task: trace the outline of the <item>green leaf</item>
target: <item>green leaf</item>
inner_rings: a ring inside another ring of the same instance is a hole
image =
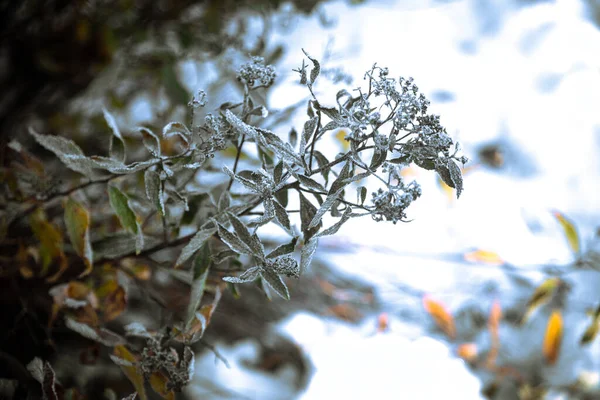
[[[276,258],[280,256],[286,255],[294,252],[296,244],[298,240],[298,237],[293,237],[291,241],[288,243],[279,246],[268,254],[267,254],[266,258],[271,259]]]
[[[195,254],[204,244],[217,230],[215,226],[212,228],[207,228],[199,230],[183,249],[179,257],[176,262],[176,266],[180,266]]]
[[[258,132],[261,139],[264,145],[271,150],[280,157],[289,162],[295,163],[299,165],[303,164],[301,157],[296,153],[289,143],[283,141],[275,134],[269,131],[259,128],[255,128],[256,132]]]
[[[84,272],[79,277],[88,275],[92,269],[93,256],[92,249],[90,242],[90,216],[88,210],[82,205],[74,200],[73,198],[69,197],[65,205],[65,212],[64,214],[65,224],[70,241],[76,253],[84,260],[86,267]]]
[[[55,154],[65,166],[90,178],[93,174],[92,170],[93,166],[93,163],[73,141],[57,136],[37,134],[32,128],[29,128],[29,132],[34,138],[38,144]]]
[[[126,159],[126,149],[125,142],[116,123],[115,119],[110,113],[107,109],[103,108],[103,112],[104,118],[107,124],[111,130],[113,134],[111,138],[109,150],[110,157],[122,163],[124,163]]]
[[[202,299],[211,263],[210,250],[207,240],[200,249],[194,261],[193,272],[193,282],[191,288],[190,301],[188,305],[186,317],[186,331],[189,329],[195,317],[195,314],[200,304]]]
[[[374,150],[374,152],[369,168],[370,170],[375,171],[384,163],[387,157],[387,149],[381,149],[376,146]]]
[[[164,218],[165,214],[164,193],[162,184],[159,173],[149,169],[144,174],[145,189],[146,195],[148,199],[160,213]]]
[[[106,259],[116,259],[130,254],[137,249],[136,248],[137,236],[131,236],[131,234],[123,232],[118,233],[93,242],[92,246],[94,250],[94,254],[95,260],[103,258]],[[152,248],[162,242],[160,239],[150,236],[144,239],[144,249]]]
[[[351,162],[347,161],[344,165],[338,176],[331,186],[329,190],[328,194],[332,194],[337,192],[348,184],[347,179],[351,177]]]
[[[269,286],[279,295],[284,299],[289,300],[290,298],[289,292],[287,287],[281,277],[275,272],[268,269],[264,268],[260,270],[260,275]]]
[[[560,224],[564,232],[570,248],[574,254],[579,254],[580,250],[580,238],[576,227],[574,223],[562,213],[558,211],[553,211],[553,214]]]
[[[111,206],[115,212],[122,226],[132,233],[137,233],[138,227],[135,214],[132,210],[130,206],[128,197],[115,186],[109,185],[108,189],[109,195],[109,199]]]
[[[367,188],[363,186],[362,186],[358,188],[357,189],[357,193],[359,197],[360,203],[362,205],[363,205],[366,199],[367,193]]]
[[[161,71],[162,77],[162,82],[166,89],[167,94],[174,105],[183,105],[187,104],[189,97],[188,93],[180,83],[176,72],[174,64],[167,64],[163,66]]]
[[[301,174],[297,174],[296,177],[301,184],[305,187],[312,190],[324,193],[328,191],[320,184],[311,178],[308,177]]]

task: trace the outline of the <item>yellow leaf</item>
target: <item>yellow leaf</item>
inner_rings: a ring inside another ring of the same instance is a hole
[[[31,214],[30,220],[30,224],[35,237],[40,243],[40,255],[42,259],[42,275],[46,274],[51,263],[57,260],[61,263],[61,271],[66,263],[66,258],[63,251],[63,238],[61,233],[56,226],[49,222],[41,209],[39,209],[35,212]]]
[[[457,355],[461,358],[470,363],[474,363],[477,359],[478,353],[477,345],[474,343],[464,343],[459,345],[457,349]]]
[[[453,318],[447,310],[444,305],[437,301],[432,299],[429,295],[425,295],[423,299],[423,304],[425,309],[433,318],[438,327],[451,339],[454,339],[456,335],[456,331],[454,323]]]
[[[139,373],[136,366],[134,365],[129,366],[125,365],[119,365],[121,369],[133,385],[138,395],[141,400],[147,400],[147,397],[144,384],[144,380],[143,376]],[[136,357],[123,345],[119,345],[114,347],[114,355],[119,358],[124,360],[130,363],[135,364],[137,361]]]
[[[524,314],[521,320],[521,324],[526,322],[532,313],[539,307],[543,304],[547,303],[555,294],[557,289],[563,282],[557,277],[553,277],[547,279],[538,286],[531,297],[528,301],[526,305],[526,309]]]
[[[553,214],[560,224],[564,232],[570,248],[575,254],[578,254],[580,250],[580,240],[579,235],[575,226],[572,221],[563,214],[555,210]]]
[[[341,145],[343,150],[345,151],[349,150],[350,146],[350,142],[344,139],[348,136],[348,132],[347,130],[342,128],[338,130],[335,134],[335,138]]]
[[[478,262],[491,265],[503,265],[505,262],[497,253],[490,251],[483,250],[479,249],[471,252],[465,253],[463,257],[466,261],[475,263]]]
[[[561,314],[558,310],[554,310],[549,318],[547,326],[542,349],[545,360],[549,365],[553,365],[557,361],[560,350],[563,332],[563,322]]]
[[[150,376],[149,381],[152,389],[164,399],[167,400],[175,400],[175,395],[173,390],[168,390],[167,387],[168,379],[163,373],[159,372],[155,372]]]

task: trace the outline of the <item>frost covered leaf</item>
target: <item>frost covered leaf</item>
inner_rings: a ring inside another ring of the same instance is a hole
[[[164,193],[162,183],[159,174],[155,171],[147,169],[144,174],[145,189],[146,195],[148,199],[160,213],[163,216],[165,216]]]
[[[357,194],[360,205],[363,205],[366,199],[367,193],[367,188],[363,186],[361,186],[357,188]]]
[[[320,64],[317,60],[313,58],[303,49],[302,50],[306,56],[313,64],[313,68],[311,69],[310,76],[310,82],[311,86],[314,83],[320,72]]]
[[[210,249],[208,242],[205,242],[199,251],[194,261],[193,270],[193,279],[191,289],[190,298],[187,310],[185,324],[185,331],[189,330],[202,299],[209,270],[211,264]]]
[[[136,357],[123,345],[115,346],[113,354],[116,358],[124,360],[132,365],[120,365],[119,363],[115,363],[120,366],[121,369],[133,385],[137,393],[141,400],[147,400],[147,395],[145,389],[144,382],[144,378],[135,365],[137,361]],[[111,359],[116,360],[112,356]]]
[[[46,135],[42,135],[37,133],[30,127],[29,132],[34,138],[38,144],[52,152],[70,169],[76,172],[78,172],[88,177],[92,176],[93,161],[86,157],[81,148],[72,141],[58,136]]]
[[[293,162],[299,165],[303,165],[303,161],[301,158],[294,150],[289,143],[283,141],[275,134],[269,131],[260,128],[256,128],[256,130],[259,134],[262,139],[264,145],[273,151],[278,156],[289,162]]]
[[[294,252],[298,237],[293,237],[291,241],[288,243],[279,246],[268,254],[267,254],[266,258],[276,258],[280,256],[286,255]]]
[[[344,164],[344,165],[338,176],[331,186],[328,193],[329,194],[335,193],[339,191],[343,188],[348,184],[348,179],[351,178],[351,169],[350,171],[351,162],[349,161]]]
[[[145,326],[138,322],[132,322],[124,327],[126,336],[142,337],[147,338],[151,338],[152,336],[148,331]]]
[[[425,309],[431,316],[436,324],[450,339],[454,339],[456,335],[456,331],[453,318],[451,314],[447,311],[446,307],[441,303],[433,299],[429,295],[425,295],[423,299],[423,304]]]
[[[218,234],[221,240],[227,245],[234,251],[240,254],[255,255],[254,250],[252,249],[240,239],[240,237],[230,232],[226,229],[220,224],[214,221],[218,228]]]
[[[114,117],[110,113],[107,109],[103,108],[103,112],[104,118],[112,133],[109,149],[109,153],[111,158],[122,163],[124,163],[126,159],[126,149],[125,142],[121,134],[117,124]]]
[[[177,122],[170,122],[163,128],[162,135],[165,139],[176,135],[181,137],[186,143],[190,142],[192,134],[188,128],[184,124]]]
[[[269,286],[279,295],[286,300],[290,300],[289,292],[287,287],[282,279],[275,271],[264,268],[260,269],[260,275]]]
[[[93,254],[90,242],[90,216],[88,211],[84,206],[77,202],[70,196],[65,205],[65,211],[64,216],[65,224],[70,241],[76,253],[83,258],[86,268],[80,275],[80,277],[87,275],[92,271]]]
[[[125,343],[124,339],[115,333],[104,329],[97,329],[90,326],[81,322],[76,321],[71,318],[65,318],[65,323],[68,328],[78,333],[86,338],[97,342],[109,347]]]
[[[319,120],[318,116],[315,116],[305,122],[303,129],[300,146],[300,154],[304,153],[307,146],[317,127],[317,124]]]
[[[291,227],[289,217],[286,210],[276,199],[272,199],[271,202],[273,206],[275,218],[280,225],[289,232],[291,232]]]
[[[281,183],[283,176],[283,161],[281,160],[276,164],[274,168],[273,175],[273,179],[275,184],[278,185]]]
[[[316,238],[329,235],[333,235],[336,234],[341,227],[351,216],[352,210],[350,206],[348,206],[345,210],[341,217],[339,221],[330,227],[321,232],[320,232],[315,236]]]
[[[143,144],[153,157],[161,157],[161,152],[160,141],[158,137],[150,130],[144,127],[138,127],[137,130],[142,134],[142,140]]]
[[[252,235],[248,230],[245,224],[236,216],[231,213],[227,213],[228,218],[231,223],[238,238],[251,250],[251,254],[256,256],[260,258],[264,258],[264,249],[262,244],[256,235]],[[236,250],[232,248],[234,251]]]
[[[438,174],[444,183],[450,187],[456,189],[457,193],[457,198],[459,198],[462,192],[463,188],[463,183],[462,174],[458,166],[452,159],[448,159],[446,164],[435,163],[435,169]]]
[[[224,114],[226,121],[236,130],[241,134],[248,136],[251,138],[256,138],[257,134],[257,129],[245,123],[236,115],[229,110],[226,110]]]
[[[240,275],[236,277],[224,277],[223,280],[227,282],[234,283],[243,283],[252,282],[256,280],[259,276],[260,272],[260,267],[258,266],[249,268]]]
[[[43,371],[44,367],[44,363],[39,357],[35,357],[33,360],[28,363],[26,367],[27,369],[30,373],[33,378],[40,383],[44,382],[43,381],[44,376]]]
[[[121,399],[124,400],[135,400],[137,396],[137,392],[135,392]]]
[[[226,190],[222,192],[220,197],[219,198],[217,208],[219,212],[223,212],[229,208],[232,202],[231,196],[229,192],[229,191]]]
[[[306,242],[305,242],[302,248],[301,252],[300,271],[300,275],[304,273],[309,267],[315,252],[318,246],[318,238],[312,238]]]
[[[93,242],[94,256],[96,260],[101,258],[110,259],[115,259],[129,254],[136,249],[136,245],[137,237],[132,236],[128,233],[120,232],[113,235],[105,237],[97,241]],[[162,242],[160,239],[150,236],[144,238],[144,249],[150,248]]]
[[[195,357],[194,353],[190,347],[185,345],[183,353],[183,358],[181,362],[181,366],[188,372],[188,376],[187,377],[190,382],[194,376],[195,361]]]
[[[279,274],[284,275],[290,277],[299,277],[300,273],[298,262],[290,255],[284,255],[286,256],[281,256],[277,258],[272,266],[273,271]]]
[[[318,167],[323,170],[321,170],[321,175],[322,175],[324,179],[326,184],[328,184],[329,180],[329,176],[330,168],[325,168],[325,166],[329,164],[329,160],[319,151],[315,150],[314,152],[314,156],[317,161],[318,165]]]
[[[260,190],[259,186],[258,186],[257,182],[242,176],[240,174],[236,174],[227,167],[225,165],[222,170],[233,179],[237,181],[243,185],[245,187],[250,190],[255,192],[259,192]]]
[[[312,190],[320,192],[327,192],[327,190],[320,184],[314,180],[308,177],[301,174],[298,174],[296,177],[301,184],[305,187]]]
[[[305,240],[309,239],[320,227],[320,225],[311,230],[309,227],[317,212],[317,208],[299,191],[300,203],[300,210],[301,226],[301,230],[305,236]]]
[[[322,218],[325,214],[331,207],[338,198],[343,190],[342,186],[338,191],[332,194],[328,195],[328,196],[320,207],[315,214],[308,227],[308,229],[314,228],[320,224]]]
[[[579,254],[580,250],[580,240],[578,232],[573,222],[569,219],[562,213],[558,211],[553,211],[552,214],[557,220],[560,224],[564,232],[569,245],[569,247],[574,254]]]
[[[554,310],[549,318],[545,333],[543,345],[543,354],[547,364],[551,365],[555,364],[558,358],[561,346],[563,333],[563,322],[561,313],[557,310]]]
[[[195,254],[203,245],[217,230],[216,228],[204,228],[197,232],[187,245],[183,248],[181,253],[175,264],[176,266],[180,266]]]
[[[384,163],[387,157],[387,149],[382,149],[376,146],[374,150],[374,152],[369,168],[370,170],[375,171]]]

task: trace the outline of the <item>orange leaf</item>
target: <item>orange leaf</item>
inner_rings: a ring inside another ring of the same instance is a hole
[[[454,339],[456,335],[456,331],[454,323],[453,318],[446,308],[443,304],[437,301],[432,299],[429,295],[425,295],[423,299],[423,304],[425,309],[433,318],[438,327],[451,339]]]
[[[152,389],[164,399],[167,400],[174,400],[175,396],[173,390],[168,390],[167,388],[168,378],[161,372],[155,372],[150,376],[149,381]]]
[[[138,394],[139,398],[142,400],[147,400],[147,397],[144,384],[144,380],[143,376],[139,373],[135,364],[137,362],[137,358],[123,345],[119,345],[114,347],[114,355],[120,359],[124,360],[129,363],[134,364],[134,365],[119,365],[121,369],[129,380],[130,380]]]
[[[104,322],[110,321],[114,319],[118,316],[125,310],[127,302],[125,290],[122,286],[118,286],[117,289],[107,296],[105,300],[104,317]]]
[[[502,312],[500,302],[496,299],[492,305],[488,322],[488,327],[490,332],[491,340],[491,345],[487,360],[487,365],[489,369],[494,366],[496,361],[499,349],[500,344],[499,339],[499,327],[500,321],[502,317]]]
[[[478,249],[474,251],[470,252],[464,254],[465,261],[476,263],[478,262],[491,265],[501,265],[505,263],[503,259],[495,252]]]
[[[389,317],[387,313],[383,312],[384,313],[379,314],[377,321],[377,332],[385,332],[389,330]]]
[[[545,334],[543,345],[543,354],[546,361],[549,365],[553,365],[558,358],[562,340],[563,330],[563,320],[560,311],[554,310],[549,318]]]
[[[470,363],[474,363],[477,359],[478,353],[477,345],[474,343],[464,343],[459,345],[457,349],[457,355],[466,361]]]

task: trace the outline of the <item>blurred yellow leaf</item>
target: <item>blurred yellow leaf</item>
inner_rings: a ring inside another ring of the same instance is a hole
[[[580,250],[580,240],[579,235],[575,226],[573,222],[569,219],[562,213],[555,210],[553,214],[560,224],[564,232],[570,248],[575,254],[578,254]]]
[[[429,295],[425,295],[423,299],[423,304],[425,309],[433,318],[438,327],[446,334],[449,338],[454,339],[456,335],[456,332],[453,318],[446,308],[443,304],[431,298]]]
[[[563,282],[557,277],[553,277],[547,279],[538,286],[531,297],[527,302],[525,312],[521,320],[521,324],[526,322],[530,316],[537,308],[551,300],[559,286]]]
[[[138,395],[141,400],[147,400],[147,397],[144,384],[144,380],[143,376],[139,373],[135,365],[137,361],[136,357],[123,345],[119,345],[114,347],[114,355],[120,359],[124,360],[133,365],[120,365],[126,363],[118,363],[121,369],[133,385]]]
[[[61,233],[57,227],[46,219],[45,213],[41,209],[37,209],[30,217],[30,224],[35,237],[40,243],[39,253],[42,260],[42,269],[41,274],[45,275],[53,261],[58,261],[60,267],[58,272],[47,280],[54,281],[58,279],[67,268],[67,263],[65,255],[63,251],[63,238]]]
[[[465,261],[476,263],[477,262],[492,265],[503,265],[505,262],[497,253],[490,251],[478,249],[474,251],[470,252],[464,254]]]
[[[127,302],[125,290],[122,286],[118,286],[116,289],[105,298],[104,303],[105,304],[104,309],[103,318],[105,322],[111,321],[117,317],[125,310]]]
[[[338,130],[335,134],[335,139],[340,143],[342,148],[344,151],[348,151],[350,148],[350,142],[344,139],[348,136],[348,131],[343,128]]]
[[[592,313],[592,320],[590,324],[586,329],[580,340],[580,344],[584,345],[589,343],[594,340],[598,333],[600,326],[600,304]]]
[[[164,399],[167,400],[175,400],[175,395],[173,390],[167,390],[167,384],[169,381],[167,377],[163,373],[159,372],[155,372],[150,376],[149,381],[152,389]]]
[[[557,361],[559,354],[562,340],[563,330],[563,322],[561,314],[558,310],[554,310],[549,318],[544,338],[543,347],[543,354],[546,361],[549,365],[553,365]]]
[[[474,363],[477,359],[478,353],[478,349],[476,343],[464,343],[459,345],[456,351],[458,356],[466,361],[470,363]]]
[[[378,316],[377,321],[377,332],[381,333],[389,330],[389,317],[387,313],[383,312]]]

